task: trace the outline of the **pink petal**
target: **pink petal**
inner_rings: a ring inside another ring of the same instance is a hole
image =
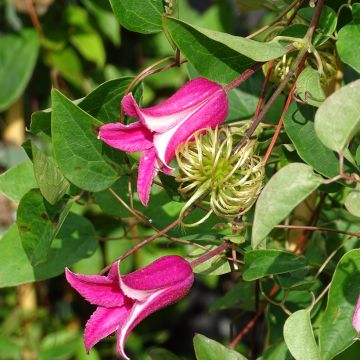
[[[139,165],[137,183],[137,192],[140,200],[143,205],[146,206],[149,200],[151,189],[152,182],[158,171],[158,169],[156,165],[157,161],[155,148],[151,148],[145,151],[141,156]]]
[[[180,256],[171,255],[169,256],[163,256],[147,266],[131,273],[120,277],[120,286],[126,296],[135,299],[142,300],[155,291],[156,291],[173,286],[181,282],[185,279],[193,276],[191,265]]]
[[[108,308],[102,307],[98,307],[87,322],[85,327],[84,338],[85,347],[87,352],[98,342],[102,339],[114,332],[121,326],[126,323],[126,320],[129,316],[131,312],[132,304],[131,300],[127,300],[127,301],[124,305],[120,307]]]
[[[141,302],[134,302],[131,312],[126,318],[124,323],[119,328],[117,335],[117,349],[121,356],[126,359],[130,359],[126,355],[124,350],[125,342],[129,334],[135,326],[145,318],[154,312],[179,300],[185,296],[191,288],[193,281],[193,272],[179,282],[167,288],[155,292],[148,296],[146,300]],[[162,268],[163,277],[167,277],[167,273],[166,268]]]
[[[124,304],[125,298],[119,286],[118,269],[118,263],[114,263],[112,267],[113,279],[105,276],[76,274],[66,268],[65,271],[66,279],[73,288],[90,303],[96,305],[108,307],[120,306]],[[117,274],[115,278],[115,270]]]
[[[136,122],[129,125],[124,125],[120,123],[114,123],[106,124],[100,127],[99,132],[99,138],[103,141],[110,146],[118,149],[123,151],[132,152],[142,151],[151,148],[153,145],[153,137],[150,131],[144,126],[140,122]]]
[[[222,123],[226,119],[228,111],[228,102],[227,95],[222,88],[210,96],[207,101],[199,105],[194,113],[188,118],[181,122],[175,127],[164,133],[154,135],[154,144],[159,158],[163,163],[167,164],[171,161],[175,154],[175,151],[178,145],[186,141],[195,132],[203,128],[213,128]]]
[[[359,334],[360,332],[360,297],[359,295],[357,302],[354,312],[352,320],[352,324],[355,329]]]
[[[194,112],[196,112],[198,107],[205,102],[216,93],[224,89],[218,84],[203,78],[198,78],[192,80],[187,83],[172,96],[162,103],[153,107],[142,109],[140,108],[131,94],[124,97],[122,101],[122,106],[124,110],[128,115],[139,118],[151,131],[161,133],[165,132],[175,126],[180,122],[191,117]]]

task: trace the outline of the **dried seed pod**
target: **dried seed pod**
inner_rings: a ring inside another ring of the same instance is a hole
[[[264,165],[261,157],[256,154],[257,144],[256,136],[245,143],[239,151],[233,154],[233,148],[244,136],[251,122],[246,122],[240,126],[222,126],[218,128],[201,130],[197,132],[186,142],[177,147],[176,155],[179,167],[179,174],[176,179],[180,184],[178,191],[184,198],[189,199],[182,210],[181,214],[201,197],[207,195],[203,201],[209,205],[211,209],[209,213],[196,224],[203,222],[213,213],[230,221],[249,210],[257,198],[262,187],[264,175]]]

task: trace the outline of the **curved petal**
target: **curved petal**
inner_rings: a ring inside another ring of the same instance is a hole
[[[121,123],[114,123],[106,124],[100,127],[98,137],[103,141],[110,146],[118,149],[122,151],[132,152],[143,151],[152,147],[153,145],[153,137],[150,131],[144,126],[140,122],[136,122],[128,125],[124,125]]]
[[[355,330],[359,333],[360,333],[360,297],[359,295],[357,302],[353,315],[352,320],[352,324]]]
[[[143,205],[146,206],[149,200],[151,189],[152,182],[158,171],[156,164],[157,160],[156,151],[154,147],[150,149],[145,151],[142,155],[140,159],[138,172],[137,185],[137,192],[140,200]]]
[[[119,276],[120,282],[120,287],[126,296],[141,301],[143,300],[151,294],[162,289],[174,286],[188,278],[193,276],[193,272],[190,264],[180,256],[171,255],[169,256],[163,256],[147,266],[132,273],[123,276]]]
[[[128,115],[139,118],[144,125],[149,129],[154,132],[162,133],[172,128],[192,115],[200,105],[207,102],[210,97],[219,91],[223,91],[223,88],[218,84],[203,78],[196,78],[187,83],[172,96],[162,103],[149,108],[141,109],[131,94],[124,97],[122,101],[122,106],[124,110]]]
[[[167,164],[171,161],[175,154],[175,151],[178,145],[184,142],[195,132],[203,128],[213,128],[222,123],[226,119],[228,112],[228,101],[227,96],[223,89],[221,89],[210,97],[207,102],[201,104],[193,114],[175,127],[164,133],[154,135],[154,144],[159,158],[163,163]]]
[[[66,279],[73,288],[90,303],[96,305],[108,307],[120,306],[125,302],[125,297],[119,286],[118,275],[112,279],[107,276],[75,274],[66,268],[65,271]],[[110,271],[114,273],[115,269],[118,274],[117,263],[114,263]]]
[[[154,312],[179,300],[185,296],[191,288],[193,281],[193,273],[192,273],[181,281],[172,286],[155,292],[149,296],[145,301],[139,302],[134,302],[131,312],[126,318],[125,322],[119,328],[117,334],[117,350],[123,358],[128,359],[124,350],[125,342],[129,334],[135,326],[145,318]],[[163,277],[166,277],[166,271]]]
[[[102,339],[114,332],[121,326],[127,322],[127,318],[131,315],[131,308],[133,303],[128,300],[128,302],[124,304],[124,306],[112,308],[98,307],[92,315],[86,324],[84,334],[84,339],[85,347],[87,352],[98,342]]]

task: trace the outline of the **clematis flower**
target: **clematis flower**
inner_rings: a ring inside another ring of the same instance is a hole
[[[352,324],[355,329],[359,334],[360,332],[360,297],[359,295],[357,302],[354,312],[352,320]]]
[[[176,148],[191,137],[198,130],[204,128],[214,128],[225,120],[228,112],[228,99],[223,87],[216,83],[203,78],[196,78],[186,84],[167,100],[160,104],[149,108],[140,108],[131,93],[125,96],[122,101],[123,110],[128,115],[139,119],[139,121],[126,126],[120,123],[104,124],[99,131],[99,138],[107,144],[122,151],[131,152],[143,152],[139,165],[137,184],[137,190],[141,203],[146,206],[148,202],[153,180],[159,171],[169,174],[174,170],[168,165],[174,157]]]
[[[119,273],[119,261],[113,264],[107,276],[75,274],[67,268],[65,272],[67,281],[76,290],[90,303],[98,306],[88,321],[85,327],[84,338],[85,347],[87,352],[98,342],[103,338],[117,331],[117,350],[123,358],[129,360],[124,351],[125,342],[129,334],[135,326],[150,314],[166,306],[179,300],[187,294],[193,283],[193,273],[190,264],[180,256],[164,256],[144,268],[123,276]]]

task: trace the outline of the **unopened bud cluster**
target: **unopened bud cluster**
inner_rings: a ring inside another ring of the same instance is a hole
[[[237,126],[223,126],[213,129],[204,129],[197,132],[186,142],[177,148],[176,155],[179,168],[179,174],[176,180],[180,183],[179,192],[184,198],[189,199],[182,211],[188,208],[198,199],[204,197],[203,203],[207,203],[210,207],[210,213],[213,213],[230,221],[249,210],[258,197],[262,187],[264,175],[264,165],[260,156],[256,155],[257,145],[256,137],[249,140],[237,151],[233,152],[234,148],[243,138],[249,126],[249,121]]]

